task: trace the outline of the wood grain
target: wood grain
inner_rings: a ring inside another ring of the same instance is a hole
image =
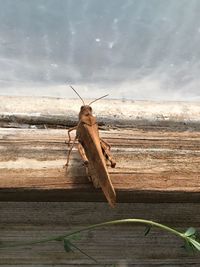
[[[171,266],[175,267],[196,266],[200,266],[200,254],[187,254],[182,247],[182,240],[168,233],[153,227],[148,236],[144,236],[145,227],[140,225],[129,225],[114,226],[101,228],[83,234],[81,240],[75,241],[76,244],[87,253],[98,260],[100,264],[96,264],[80,253],[66,253],[61,242],[52,242],[40,245],[35,245],[31,247],[0,250],[0,266],[10,267],[13,266],[34,266],[38,267],[45,266],[54,266],[58,267],[65,266],[105,266],[105,264],[118,263],[118,267],[127,266],[151,267],[156,266]],[[170,226],[184,232],[190,225],[200,230],[200,203],[165,203],[159,204],[145,203],[119,203],[115,209],[111,209],[106,203],[98,203],[44,202],[0,202],[0,209],[1,213],[0,220],[1,242],[18,242],[36,240],[49,236],[53,236],[70,232],[92,224],[110,220],[126,218],[139,218],[150,219]],[[120,263],[125,263],[130,265],[120,265]]]
[[[99,125],[134,128],[149,129],[153,130],[160,129],[180,131],[186,130],[193,131],[200,131],[200,107],[199,102],[151,101],[143,101],[106,99],[102,99],[101,101],[97,102],[92,105],[94,112],[97,116]],[[28,127],[31,125],[36,125],[42,127],[46,125],[50,127],[60,127],[67,126],[69,127],[77,124],[79,110],[80,110],[81,103],[79,99],[47,98],[49,97],[32,97],[0,96],[0,127]],[[89,100],[85,100],[87,104],[91,99]]]
[[[118,202],[186,202],[192,201],[199,202],[200,198],[200,133],[187,131],[177,132],[171,131],[145,131],[138,129],[119,129],[99,132],[101,136],[112,145],[112,152],[117,162],[116,170],[109,168],[109,172],[114,186],[117,192]],[[64,142],[66,135],[66,130],[59,129],[1,129],[0,130],[0,200],[9,201],[56,201],[105,201],[102,191],[94,188],[88,180],[80,157],[75,147],[73,152],[69,167],[67,171],[63,166],[66,160],[66,156],[68,148]]]
[[[62,129],[76,124],[80,105],[79,100],[72,100],[48,98],[37,98],[0,96],[0,137],[0,242],[18,242],[29,241],[68,232],[97,223],[110,220],[128,218],[140,218],[152,220],[171,226],[183,231],[192,226],[200,230],[200,106],[198,102],[167,102],[103,100],[95,105],[94,109],[102,129],[99,135],[112,145],[112,152],[117,162],[116,170],[109,168],[110,175],[117,192],[118,203],[115,209],[110,209],[107,203],[98,203],[105,200],[101,190],[94,189],[87,177],[76,147],[73,152],[68,171],[63,168],[66,158],[68,148],[64,142],[67,132]],[[116,262],[118,267],[132,266],[137,267],[177,267],[200,266],[200,255],[187,254],[182,247],[182,241],[176,237],[160,230],[153,228],[147,237],[144,237],[144,227],[140,225],[122,225],[117,227],[103,228],[85,233],[80,241],[76,241],[77,245],[87,253],[98,260],[96,264],[80,253],[66,253],[61,242],[55,242],[24,248],[8,249],[0,250],[0,267],[27,267],[34,266],[38,267],[85,266],[95,267]]]

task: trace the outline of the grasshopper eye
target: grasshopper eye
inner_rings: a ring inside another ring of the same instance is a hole
[[[81,110],[83,110],[84,106],[81,106]]]
[[[89,110],[92,111],[92,109],[89,105]]]

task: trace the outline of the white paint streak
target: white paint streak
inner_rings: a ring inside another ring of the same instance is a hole
[[[46,168],[50,169],[59,168],[63,168],[64,164],[66,163],[65,160],[61,160],[45,161],[41,161],[33,159],[22,158],[18,158],[16,161],[12,161],[0,162],[0,169],[46,169]]]

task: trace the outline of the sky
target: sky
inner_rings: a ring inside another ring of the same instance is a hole
[[[200,101],[200,22],[199,18],[200,10],[200,0],[194,0],[63,0],[0,0],[0,95],[22,95],[62,97],[76,97],[68,85],[72,84],[81,94],[84,98],[97,97],[108,93],[110,98],[141,100],[171,100]]]

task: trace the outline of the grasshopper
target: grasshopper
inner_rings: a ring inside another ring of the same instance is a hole
[[[73,127],[68,130],[68,146],[70,146],[71,141],[71,137],[70,132],[76,129],[76,134],[71,146],[68,151],[67,160],[65,166],[67,167],[69,163],[70,155],[76,140],[78,140],[78,150],[86,168],[86,172],[88,177],[90,181],[92,181],[95,188],[101,188],[107,200],[111,207],[114,207],[116,203],[116,195],[115,190],[113,186],[107,169],[107,162],[109,161],[112,168],[114,168],[116,164],[110,153],[110,146],[107,142],[100,138],[98,129],[98,125],[96,119],[92,113],[92,109],[90,105],[98,100],[103,98],[107,96],[107,95],[98,98],[86,105],[84,101],[75,89],[71,86],[72,90],[73,90],[83,102],[83,106],[81,106],[79,114],[79,120],[77,126]]]

